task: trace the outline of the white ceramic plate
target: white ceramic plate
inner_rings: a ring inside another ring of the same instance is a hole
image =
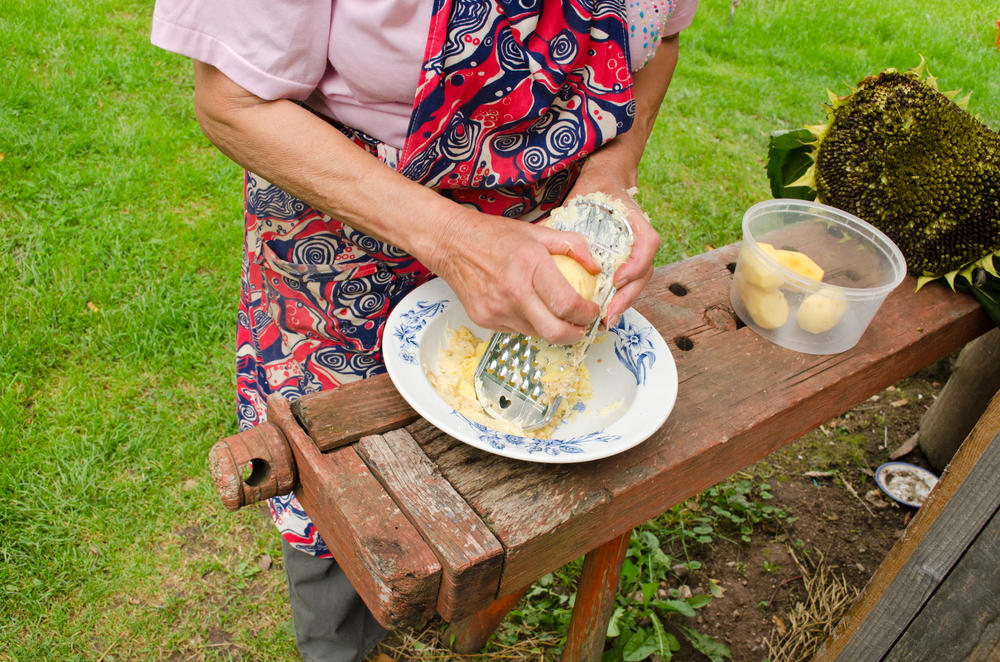
[[[875,470],[875,479],[880,489],[886,494],[899,503],[915,508],[919,508],[938,481],[938,477],[928,470],[910,463],[894,461],[882,464]]]
[[[415,289],[390,314],[383,338],[384,360],[391,379],[399,392],[422,417],[449,435],[479,449],[507,457],[535,462],[562,463],[591,461],[620,453],[644,441],[663,424],[675,403],[678,381],[675,363],[663,338],[645,318],[633,309],[627,310],[608,338],[592,345],[585,360],[592,382],[593,398],[576,406],[580,413],[556,428],[551,439],[537,439],[497,431],[462,416],[440,397],[427,379],[424,367],[436,373],[438,353],[445,342],[447,329],[465,326],[481,339],[489,338],[491,332],[471,322],[457,297],[445,281],[434,279]]]

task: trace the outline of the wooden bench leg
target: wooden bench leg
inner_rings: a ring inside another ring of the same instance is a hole
[[[585,557],[562,658],[563,662],[598,662],[602,656],[608,623],[614,604],[621,572],[631,535],[630,531],[589,552]],[[530,585],[507,596],[498,599],[482,610],[466,618],[452,622],[449,627],[452,638],[450,646],[456,653],[467,654],[481,650],[500,623],[529,589]]]
[[[603,652],[609,619],[613,609],[621,572],[631,535],[630,531],[589,552],[585,557],[564,651],[561,659],[565,662],[599,662]]]
[[[486,642],[509,612],[530,588],[530,584],[524,588],[509,595],[498,599],[482,610],[463,619],[452,622],[448,630],[453,636],[450,646],[456,652],[462,654],[474,653],[482,649]]]

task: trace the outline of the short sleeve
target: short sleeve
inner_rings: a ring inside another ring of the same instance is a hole
[[[675,35],[691,25],[699,0],[626,0],[626,18],[628,23],[631,70],[635,72],[645,65],[655,54],[661,40]]]
[[[698,0],[677,0],[672,12],[664,25],[662,34],[665,38],[679,33],[690,26],[692,22],[698,6]]]
[[[151,40],[158,47],[213,65],[246,90],[264,99],[286,98],[304,100],[313,92],[326,70],[328,56],[332,0],[156,0],[153,14]]]

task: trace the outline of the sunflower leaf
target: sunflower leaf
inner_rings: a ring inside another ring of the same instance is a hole
[[[777,198],[791,198],[813,200],[816,192],[805,186],[788,186],[806,173],[813,161],[811,154],[813,150],[811,143],[815,142],[815,137],[807,128],[780,130],[771,132],[769,140],[768,159],[766,171],[770,182],[772,195]]]

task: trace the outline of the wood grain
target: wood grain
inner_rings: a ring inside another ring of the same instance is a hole
[[[663,427],[649,439],[624,454],[585,464],[542,465],[515,461],[488,454],[429,431],[419,437],[425,451],[460,494],[474,507],[508,550],[499,594],[517,589],[590,550],[594,539],[607,539],[623,533],[758,460],[883,389],[953,351],[992,327],[976,300],[932,284],[914,295],[914,281],[908,278],[887,300],[857,347],[840,355],[818,356],[793,352],[769,343],[747,327],[731,328],[705,312],[726,305],[732,275],[726,265],[736,260],[733,246],[659,269],[635,306],[660,332],[671,346],[681,380],[676,405]]]
[[[294,420],[288,401],[278,395],[268,399],[268,419],[280,426],[292,448],[299,474],[300,484],[295,491],[300,502],[315,524],[340,565],[377,620],[387,628],[421,625],[433,616],[440,583],[441,567],[431,550],[368,469],[353,447],[345,447],[324,454]]]
[[[463,618],[489,605],[497,594],[503,558],[503,547],[478,516],[444,478],[407,431],[400,429],[377,435],[363,437],[357,445],[358,452],[401,510],[420,533],[440,561],[442,568],[441,586],[437,602],[437,612],[447,621]]]
[[[895,382],[918,371],[992,328],[991,322],[974,299],[932,283],[914,294],[915,280],[908,278],[889,296],[856,348],[838,355],[819,356],[796,353],[769,343],[733,317],[728,297],[737,247],[731,246],[658,269],[635,306],[664,336],[676,361],[680,382],[676,403],[666,423],[652,437],[627,452],[602,460],[578,464],[545,464],[517,461],[480,451],[441,433],[408,410],[387,377],[365,380],[364,401],[352,396],[346,387],[300,400],[299,419],[310,433],[334,442],[389,430],[409,419],[408,432],[464,501],[470,505],[506,550],[497,596],[508,596],[595,547],[594,541],[615,538],[788,443]],[[345,537],[342,542],[348,549],[365,543]]]
[[[994,662],[1000,658],[1000,548],[1000,511],[994,511],[992,518],[965,552],[886,656],[883,662]]]
[[[418,415],[396,390],[387,374],[382,374],[366,379],[347,383],[337,388],[303,396],[292,404],[294,415],[322,451],[326,451],[356,442],[363,436],[382,433],[402,427],[416,419]]]

